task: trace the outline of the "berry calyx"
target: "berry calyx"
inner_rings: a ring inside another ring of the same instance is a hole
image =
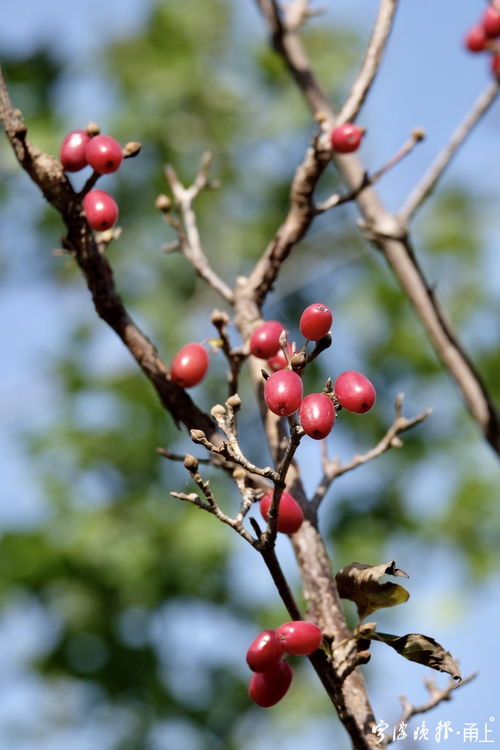
[[[284,369],[273,373],[266,381],[264,387],[264,399],[269,409],[274,413],[280,416],[289,416],[295,412],[299,407],[302,399],[303,391],[303,385],[300,376],[296,373],[288,369]]]
[[[298,655],[309,655],[318,649],[322,641],[322,633],[319,627],[315,623],[300,620],[287,622],[281,625],[276,631],[276,639],[281,649],[284,653]]]
[[[283,325],[276,321],[266,321],[252,332],[249,343],[250,351],[254,356],[263,359],[268,359],[274,356],[278,351],[280,347],[279,339],[281,334],[285,329]]]
[[[500,11],[490,5],[485,10],[482,20],[482,26],[487,37],[494,38],[500,36]]]
[[[293,671],[290,665],[284,661],[279,661],[271,668],[263,672],[254,673],[250,681],[248,690],[250,698],[258,705],[265,708],[271,707],[280,701],[284,696],[290,687],[293,677]]]
[[[61,145],[60,152],[60,161],[65,171],[72,172],[78,171],[87,166],[86,148],[91,138],[85,130],[73,130],[66,135]]]
[[[178,385],[184,388],[195,386],[202,381],[206,374],[209,364],[209,359],[207,351],[201,344],[195,343],[189,343],[180,349],[173,359],[171,364],[170,373],[171,379]]]
[[[330,141],[333,150],[339,153],[350,153],[356,151],[359,147],[365,131],[357,125],[350,123],[345,123],[334,127],[330,134]]]
[[[304,310],[301,316],[299,324],[300,330],[303,336],[309,340],[317,341],[324,337],[329,332],[332,322],[333,317],[329,308],[325,305],[321,303],[313,303]]]
[[[267,364],[273,372],[283,369],[288,365],[287,359],[283,350],[280,345],[278,352],[272,357],[268,359]],[[293,349],[291,344],[288,341],[286,344],[288,352],[291,358],[293,354]]]
[[[302,427],[307,435],[317,440],[325,438],[330,432],[333,427],[336,415],[335,408],[331,399],[323,393],[314,393],[307,396],[303,399],[299,408],[299,417]]]
[[[282,652],[275,638],[275,630],[269,629],[259,633],[249,646],[246,657],[247,663],[251,670],[255,672],[263,672],[273,667],[275,663],[282,659]]]
[[[91,190],[84,197],[82,203],[85,214],[88,222],[93,229],[97,231],[104,231],[111,228],[116,222],[118,218],[118,206],[113,197],[104,191],[98,190]]]
[[[89,142],[86,149],[86,156],[88,164],[99,174],[106,174],[114,172],[118,169],[122,161],[123,157],[122,149],[118,141],[110,136],[104,135],[95,135]]]
[[[492,56],[490,65],[492,73],[497,80],[500,81],[500,54],[496,54]]]
[[[471,27],[464,40],[465,47],[472,52],[479,52],[484,50],[488,41],[488,37],[482,25],[478,25]]]
[[[284,491],[281,496],[278,509],[277,530],[282,533],[289,534],[295,533],[300,527],[304,519],[303,511],[293,496]],[[273,496],[273,492],[268,492],[262,498],[260,502],[260,510],[263,517],[266,522],[268,521],[268,514]]]
[[[347,371],[338,376],[334,384],[334,389],[335,395],[340,405],[347,410],[359,414],[369,411],[373,406],[376,400],[376,392],[374,387],[370,380],[360,372],[352,371]]]

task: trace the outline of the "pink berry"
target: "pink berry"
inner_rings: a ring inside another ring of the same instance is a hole
[[[293,677],[293,671],[290,665],[284,661],[279,661],[266,671],[253,674],[249,686],[249,696],[257,705],[267,708],[272,706],[279,702],[284,696],[290,687]]]
[[[282,348],[280,347],[277,353],[272,357],[268,359],[267,364],[273,372],[283,369],[287,367],[288,363]],[[291,358],[293,354],[293,349],[291,344],[288,341],[286,345]]]
[[[314,652],[320,647],[322,640],[322,633],[319,627],[314,623],[300,620],[287,622],[281,625],[276,631],[276,638],[282,651],[288,654],[301,655],[308,655]]]
[[[369,411],[373,406],[376,400],[376,392],[374,387],[370,380],[361,373],[354,371],[347,371],[338,376],[334,384],[334,392],[340,405],[349,411],[360,414]]]
[[[293,496],[284,491],[281,496],[278,510],[277,529],[280,533],[293,534],[300,528],[304,519],[303,511]],[[273,497],[273,492],[269,492],[263,496],[260,502],[260,512],[267,523],[269,510]]]
[[[122,161],[123,157],[122,149],[119,143],[112,137],[105,135],[96,135],[89,141],[86,151],[86,156],[88,163],[94,170],[100,174],[106,174],[114,172],[118,169]]]
[[[293,371],[288,369],[284,369],[273,373],[266,381],[264,387],[264,399],[269,409],[274,413],[280,416],[289,416],[295,412],[299,407],[302,399],[303,391],[303,386],[302,381],[299,375]]]
[[[303,336],[309,340],[317,341],[324,337],[329,332],[332,322],[333,317],[329,308],[325,305],[321,303],[315,303],[308,306],[302,313],[299,324],[300,330]]]
[[[91,138],[85,130],[75,130],[68,133],[65,137],[61,145],[60,152],[60,161],[65,171],[72,172],[79,171],[87,165],[86,151],[87,145]]]
[[[500,11],[490,5],[485,10],[482,20],[482,26],[487,37],[494,38],[500,36]]]
[[[268,359],[276,354],[280,347],[279,338],[282,332],[285,330],[283,325],[276,321],[267,321],[254,330],[250,338],[249,344],[251,353],[256,357],[263,359]]]
[[[104,191],[98,190],[91,190],[84,197],[82,203],[85,214],[88,222],[93,229],[99,231],[103,231],[112,227],[116,222],[118,218],[118,207],[113,197]]]
[[[464,41],[465,46],[469,51],[474,52],[484,51],[488,38],[484,29],[481,25],[472,26],[467,34]]]
[[[195,386],[202,381],[206,374],[209,364],[209,359],[207,351],[201,344],[195,343],[189,343],[180,349],[173,359],[171,364],[170,373],[171,379],[178,385],[184,388]]]
[[[346,123],[338,126],[333,129],[330,134],[330,141],[333,150],[339,153],[350,153],[356,151],[359,147],[365,130],[352,123]]]
[[[496,54],[492,56],[491,61],[491,71],[495,78],[500,81],[500,54]]]
[[[263,672],[273,667],[276,662],[282,660],[282,652],[275,638],[275,630],[270,629],[261,632],[252,642],[249,647],[247,653],[246,658],[248,666],[255,672]]]
[[[335,409],[332,401],[329,397],[322,393],[313,393],[305,397],[302,401],[299,410],[299,416],[300,422],[306,434],[315,439],[323,439],[329,434],[333,426],[336,415]]]

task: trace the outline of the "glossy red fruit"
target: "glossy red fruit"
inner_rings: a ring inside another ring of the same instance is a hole
[[[274,372],[282,369],[287,367],[288,363],[282,348],[280,347],[277,353],[272,357],[268,359],[267,363],[270,369]],[[288,341],[286,345],[291,358],[293,354],[293,349],[291,344]]]
[[[253,331],[249,344],[251,353],[258,358],[268,359],[274,356],[278,351],[280,347],[279,338],[281,334],[285,329],[283,325],[276,321],[266,321]]]
[[[482,26],[486,35],[491,38],[495,38],[500,36],[500,11],[490,5],[485,10],[482,20]]]
[[[302,399],[303,391],[303,386],[302,381],[299,375],[293,371],[288,369],[284,369],[273,373],[266,381],[264,387],[264,399],[269,409],[274,413],[281,416],[289,416],[295,412],[299,407]]]
[[[332,401],[329,397],[322,393],[313,393],[303,398],[299,410],[299,416],[300,422],[306,434],[315,439],[323,439],[329,434],[333,427],[336,415],[335,409]]]
[[[376,400],[376,392],[374,387],[370,380],[363,374],[355,371],[347,371],[338,376],[334,384],[334,391],[340,405],[349,411],[357,413],[364,413],[370,410],[373,406]]]
[[[493,74],[496,79],[500,81],[500,54],[496,54],[492,56],[490,65],[492,74]]]
[[[277,530],[282,533],[289,534],[295,533],[300,527],[304,519],[303,511],[293,496],[284,491],[281,496],[278,511]],[[269,509],[272,502],[273,492],[270,492],[263,496],[260,502],[260,512],[267,523]]]
[[[314,652],[320,647],[322,640],[322,633],[319,627],[314,623],[300,620],[287,622],[281,625],[276,631],[276,638],[281,649],[284,653],[298,655],[308,655]]]
[[[104,191],[98,190],[92,190],[84,196],[82,203],[85,214],[88,222],[93,229],[99,231],[103,231],[111,228],[116,222],[118,218],[118,207],[113,197]]]
[[[276,662],[281,660],[283,655],[275,637],[275,630],[269,629],[262,632],[253,640],[248,649],[246,657],[248,666],[255,672],[263,672],[273,667]]]
[[[324,337],[329,332],[332,322],[333,317],[329,308],[325,305],[321,303],[313,303],[304,310],[301,316],[299,324],[300,330],[303,336],[309,340],[317,341]]]
[[[284,661],[279,661],[271,668],[263,672],[255,673],[251,678],[248,691],[251,699],[258,705],[265,708],[273,706],[282,699],[290,687],[293,677],[293,671],[290,665]]]
[[[330,134],[330,141],[333,150],[339,153],[350,153],[356,151],[359,147],[365,130],[352,123],[346,123],[338,126],[333,129]]]
[[[195,343],[189,343],[180,349],[173,359],[171,364],[170,373],[171,379],[178,385],[184,388],[188,388],[196,385],[202,381],[206,374],[209,364],[209,357],[207,351],[201,344]]]
[[[114,172],[119,168],[123,158],[122,147],[114,138],[106,135],[96,135],[89,141],[86,151],[86,156],[88,163],[94,170],[100,174],[106,174]]]
[[[65,171],[72,172],[79,171],[87,165],[86,149],[91,138],[85,130],[75,130],[68,133],[65,137],[61,145],[60,152],[60,161]]]
[[[478,25],[471,27],[464,40],[465,47],[472,52],[479,52],[484,50],[488,39],[485,31],[482,25]]]

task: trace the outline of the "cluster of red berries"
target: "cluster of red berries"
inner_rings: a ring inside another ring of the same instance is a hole
[[[267,321],[259,326],[252,334],[250,341],[250,353],[259,358],[266,359],[270,368],[273,372],[267,379],[264,386],[264,398],[269,410],[280,416],[290,416],[297,411],[301,425],[307,435],[315,439],[324,439],[330,432],[336,419],[336,410],[342,407],[351,412],[364,413],[372,408],[376,399],[375,389],[369,379],[361,373],[354,371],[347,371],[338,376],[333,385],[333,390],[326,389],[320,393],[312,393],[304,397],[302,379],[299,372],[291,368],[280,344],[280,339],[285,327],[277,321]],[[299,323],[300,331],[307,341],[319,341],[328,335],[333,317],[329,308],[321,303],[313,303],[303,311]],[[288,341],[286,345],[290,354],[294,351]]]
[[[496,78],[500,80],[500,45],[499,41],[500,35],[500,2],[494,0],[488,6],[478,24],[471,27],[467,33],[464,42],[467,49],[472,52],[477,52],[488,51],[492,53],[491,60],[491,71]]]
[[[281,700],[289,689],[293,676],[293,670],[289,663],[283,660],[285,655],[310,655],[320,647],[322,640],[322,633],[319,627],[311,622],[298,620],[284,623],[276,630],[266,630],[261,632],[250,645],[246,657],[248,665],[254,673],[250,681],[248,690],[250,698],[258,705],[265,708],[273,706]]]
[[[329,136],[332,149],[338,153],[351,153],[357,150],[361,143],[362,138],[365,133],[364,129],[352,123],[345,123],[337,126],[332,129]]]
[[[87,130],[75,130],[68,133],[64,139],[60,151],[60,160],[65,171],[72,172],[79,171],[87,166],[92,167],[95,173],[101,175],[115,172],[120,166],[123,159],[123,151],[121,145],[112,136],[96,134]],[[116,201],[105,191],[93,189],[88,192],[83,199],[83,208],[87,219],[91,227],[98,231],[103,231],[111,228],[116,222],[118,218],[118,207]]]

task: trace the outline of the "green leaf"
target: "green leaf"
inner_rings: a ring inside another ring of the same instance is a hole
[[[407,601],[410,593],[400,585],[389,582],[380,583],[379,579],[386,574],[398,577],[409,577],[406,573],[396,567],[395,560],[376,566],[371,566],[354,562],[340,570],[335,577],[340,597],[356,602],[359,617],[362,619],[378,609],[385,607],[390,607]]]
[[[449,651],[447,651],[431,637],[413,633],[399,636],[383,633],[378,633],[371,629],[362,629],[363,638],[383,642],[393,648],[401,655],[407,659],[424,665],[436,670],[450,674],[454,680],[461,681],[461,671]]]

